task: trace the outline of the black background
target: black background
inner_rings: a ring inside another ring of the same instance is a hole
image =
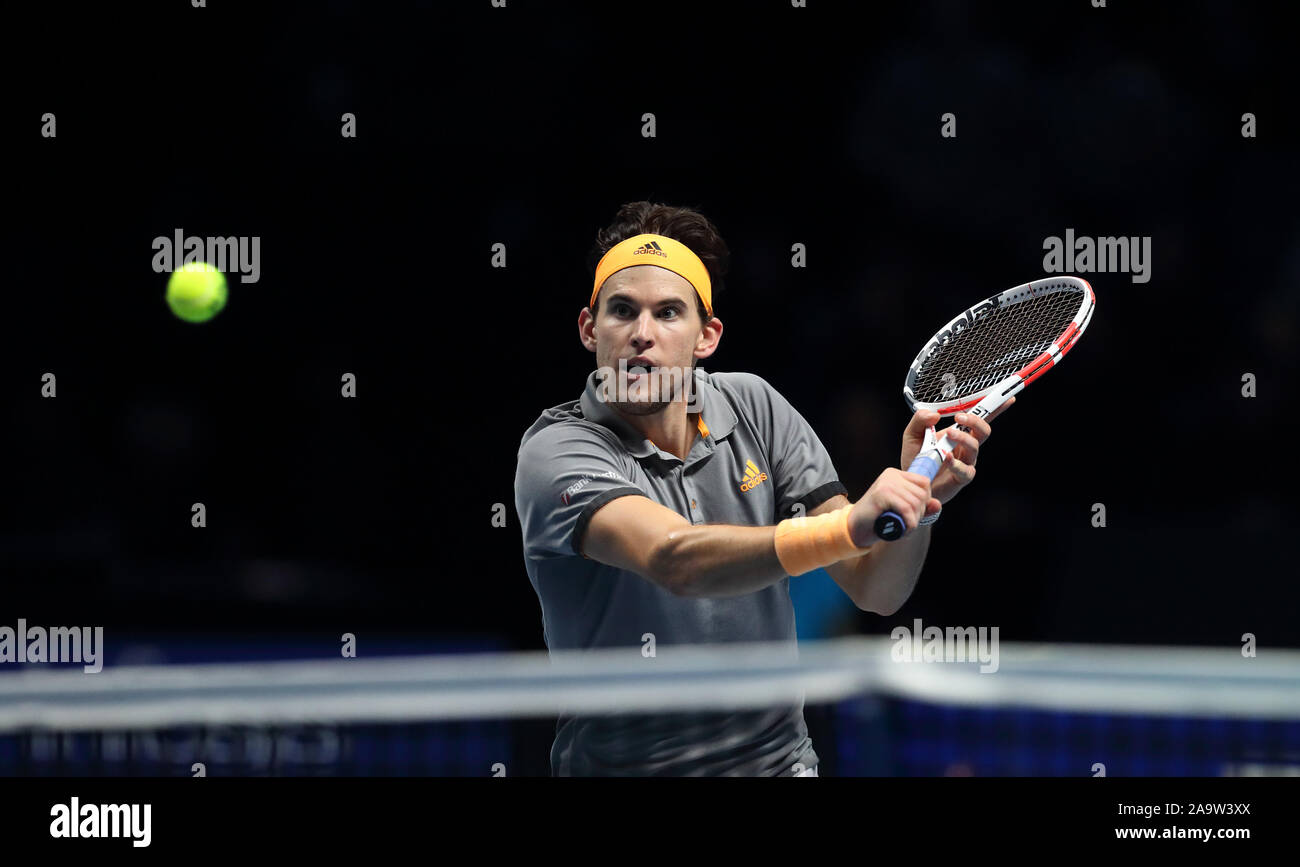
[[[749,833],[722,834],[704,820],[676,822],[647,835],[644,810],[659,811],[660,798],[705,816],[708,804],[724,799],[730,808],[757,813],[823,815],[870,794],[873,826],[859,834],[877,851],[967,853],[975,845],[1040,855],[1045,847],[1142,849],[1177,848],[1239,854],[1243,847],[1270,848],[1287,837],[1291,781],[1279,779],[1156,779],[1020,780],[824,779],[816,785],[748,780],[529,780],[515,777],[500,780],[372,779],[361,780],[281,779],[23,780],[24,798],[12,797],[0,819],[8,848],[133,853],[129,839],[50,838],[52,805],[120,803],[151,804],[151,851],[192,851],[197,842],[205,851],[247,855],[251,850],[334,856],[353,847],[370,853],[395,840],[435,844],[442,853],[480,854],[485,846],[535,857],[540,844],[587,852],[598,846],[678,857],[684,840],[705,851],[714,846],[719,856],[769,857],[775,852],[793,857],[808,852],[808,833],[765,835]],[[1227,839],[1140,842],[1116,837],[1116,830],[1227,829],[1246,832]],[[1119,815],[1119,806],[1162,806],[1172,803],[1184,810],[1180,817]],[[1250,813],[1189,814],[1196,805],[1248,806]],[[917,806],[936,802],[936,786],[944,786],[939,800],[993,806],[933,810]],[[601,842],[576,840],[587,826],[603,829]],[[817,826],[810,833],[831,836],[837,832]]]
[[[1300,646],[1299,598],[1288,557],[1295,514],[1288,406],[1293,405],[1300,259],[1291,29],[1269,3],[837,3],[583,4],[475,3],[125,4],[51,8],[7,27],[8,286],[3,307],[4,495],[0,499],[0,623],[97,624],[122,632],[487,636],[516,648],[542,648],[540,608],[525,574],[512,488],[519,437],[544,408],[576,398],[595,359],[577,342],[576,320],[590,290],[586,250],[621,202],[645,199],[701,208],[732,246],[732,271],[715,303],[726,333],[707,370],[749,370],[771,381],[818,430],[854,499],[899,455],[903,373],[923,341],[962,307],[1043,274],[1043,240],[1053,234],[1151,236],[1151,282],[1087,273],[1099,300],[1092,324],[1065,364],[1021,395],[980,457],[978,480],[945,510],[916,594],[894,618],[861,613],[856,630],[880,634],[912,621],[999,625],[1002,639],[1225,645],[1251,631],[1264,646]],[[227,310],[198,327],[172,318],[151,265],[153,237],[185,234],[261,236],[261,281],[233,285]],[[808,268],[790,268],[791,244],[807,244]],[[357,139],[339,136],[342,113],[357,115]],[[492,244],[507,245],[508,268],[490,268]],[[58,138],[39,136],[43,113],[56,113]],[[43,373],[57,374],[58,398],[40,397]],[[208,527],[190,527],[193,502],[207,504]],[[358,398],[339,396],[343,373],[357,375]],[[1258,138],[1241,137],[1242,113],[1258,116]],[[944,112],[957,115],[957,138],[939,136]],[[656,114],[657,138],[641,138],[642,113]],[[1258,377],[1258,397],[1242,398],[1243,373]],[[1092,527],[1092,503],[1105,503],[1108,527]],[[491,526],[493,503],[508,507],[508,527]]]

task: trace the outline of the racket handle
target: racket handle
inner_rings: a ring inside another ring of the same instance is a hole
[[[893,541],[903,536],[906,529],[905,521],[897,512],[887,511],[878,516],[873,526],[876,536],[885,541]],[[917,456],[908,468],[908,472],[923,475],[932,481],[942,465],[943,454],[936,449],[930,449],[923,452]]]

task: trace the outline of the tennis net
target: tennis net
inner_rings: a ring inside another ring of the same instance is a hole
[[[1237,649],[1001,644],[996,671],[975,662],[899,661],[896,641],[854,638],[804,643],[795,656],[787,645],[662,646],[648,659],[639,648],[565,653],[487,653],[387,658],[107,667],[97,674],[32,667],[0,673],[0,775],[147,775],[440,776],[545,775],[557,712],[599,714],[760,708],[802,700],[823,775],[1214,776],[1248,774],[1300,774],[1300,651],[1277,651],[1247,659]]]

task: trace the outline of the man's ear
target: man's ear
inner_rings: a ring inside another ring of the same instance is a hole
[[[702,359],[711,356],[716,350],[723,331],[723,322],[716,317],[712,317],[707,323],[702,326],[694,353],[695,358]]]
[[[595,323],[595,319],[589,307],[584,307],[580,313],[578,321],[579,333],[580,340],[586,349],[592,352],[596,352]]]

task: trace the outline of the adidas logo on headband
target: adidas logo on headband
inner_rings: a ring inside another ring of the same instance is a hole
[[[667,257],[668,253],[664,252],[657,242],[651,241],[639,247],[632,252],[632,255],[643,255],[647,254],[656,255]]]

